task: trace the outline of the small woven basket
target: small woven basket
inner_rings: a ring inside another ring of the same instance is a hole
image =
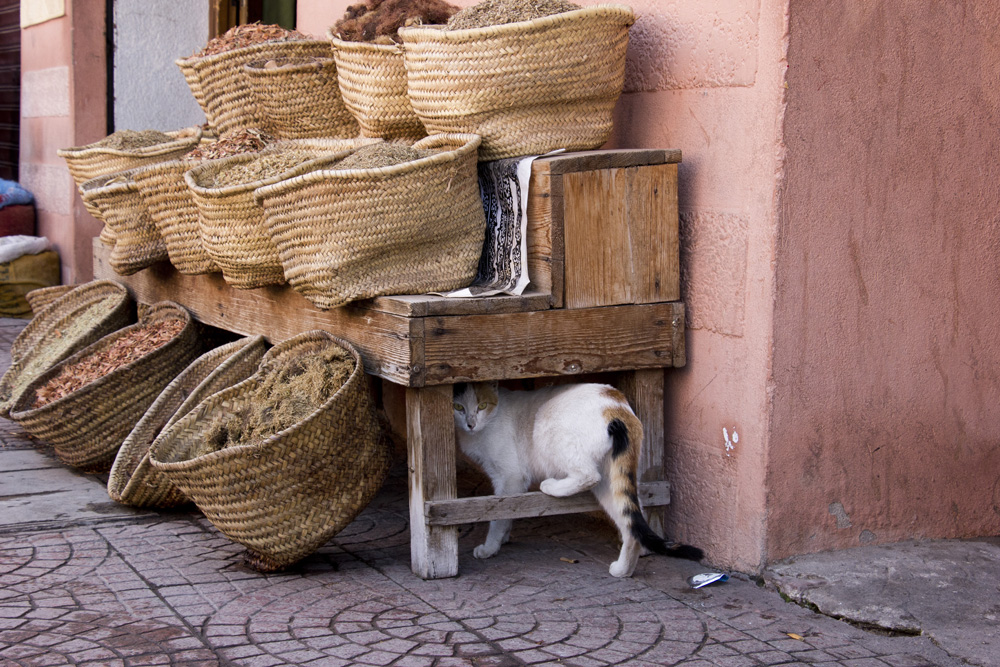
[[[41,310],[48,305],[78,286],[71,283],[71,285],[58,285],[40,288],[31,291],[26,294],[25,298],[31,308],[33,313],[37,317]]]
[[[202,130],[199,126],[164,133],[174,138],[172,141],[152,146],[130,149],[111,148],[94,144],[58,150],[57,155],[63,158],[78,188],[88,181],[99,176],[132,169],[143,165],[177,158],[185,154],[198,145],[202,135]],[[88,211],[99,219],[99,212],[85,202]]]
[[[135,170],[133,178],[147,206],[150,217],[164,243],[170,261],[181,274],[195,275],[215,272],[219,269],[203,247],[200,234],[198,210],[191,192],[184,178],[184,173],[204,162],[202,161],[181,159],[162,162]]]
[[[480,137],[473,135],[434,135],[415,143],[412,147],[441,150],[428,157],[385,168],[315,171],[258,189],[257,196],[263,207],[268,231],[276,246],[288,283],[320,309],[330,309],[355,300],[381,295],[448,290],[468,285],[475,277],[485,234],[485,218],[478,184],[476,152]]]
[[[318,137],[341,138],[355,138],[359,132],[358,123],[344,104],[339,89],[335,62],[332,55],[324,58],[284,58],[255,60],[244,66],[245,74],[251,88],[258,112],[264,120],[266,130],[278,139],[300,139]]]
[[[185,77],[193,94],[205,113],[209,126],[220,136],[237,129],[248,127],[263,127],[265,119],[258,110],[244,70],[245,65],[255,60],[279,58],[330,57],[330,44],[323,40],[292,40],[256,44],[202,57],[192,57],[175,61]]]
[[[148,207],[140,192],[134,176],[136,171],[131,170],[100,176],[85,182],[80,188],[84,201],[97,209],[106,227],[115,239],[108,263],[118,275],[130,275],[168,257],[166,245],[150,216]]]
[[[279,570],[312,553],[342,529],[367,505],[386,479],[390,460],[388,441],[381,435],[359,353],[353,346],[322,331],[311,331],[288,339],[267,352],[256,375],[208,398],[163,434],[150,449],[151,464],[170,478],[224,535],[247,548],[246,562],[260,571]],[[208,440],[215,420],[246,408],[268,372],[298,356],[320,352],[330,346],[338,346],[348,351],[354,359],[354,370],[344,385],[301,421],[257,444],[219,448]]]
[[[87,472],[108,472],[120,446],[159,394],[200,352],[199,331],[187,310],[177,304],[165,301],[154,305],[138,323],[109,334],[48,370],[29,385],[11,408],[10,418],[18,423],[26,432],[51,445],[60,461]],[[181,319],[185,326],[175,337],[159,348],[63,397],[37,408],[31,408],[37,391],[64,368],[106,348],[123,335],[134,328],[169,319]]]
[[[254,160],[262,154],[238,155],[218,160],[208,161],[185,173],[184,177],[198,209],[201,241],[206,252],[220,269],[227,284],[239,289],[250,289],[286,282],[277,250],[266,229],[263,209],[253,196],[255,190],[316,168],[326,160],[344,156],[359,145],[355,140],[328,140],[329,149],[313,150],[305,145],[297,146],[297,150],[314,153],[317,157],[290,170],[266,179],[245,184],[217,187],[212,186],[216,174],[225,169]],[[290,149],[290,144],[274,144],[266,152]]]
[[[415,140],[426,136],[427,132],[421,121],[414,112],[407,94],[407,79],[402,49],[398,46],[340,40],[328,30],[327,36],[333,46],[340,92],[347,108],[355,117],[360,127],[361,136],[388,139],[404,139]]]
[[[635,19],[632,9],[619,5],[598,5],[528,21],[475,29],[449,30],[435,26],[407,27],[400,29],[407,74],[407,90],[412,107],[429,132],[472,132],[482,136],[480,159],[486,161],[515,156],[542,154],[555,149],[582,150],[598,148],[607,141],[612,130],[612,112],[623,88],[628,31]]]
[[[114,281],[98,280],[75,287],[40,310],[15,339],[10,350],[12,364],[0,379],[0,416],[8,417],[11,408],[32,382],[61,361],[105,336],[135,321],[132,299],[124,286]]]
[[[118,452],[111,469],[108,484],[108,495],[117,502],[130,506],[168,508],[189,502],[188,498],[164,475],[149,464],[149,448],[158,436],[209,396],[245,380],[255,372],[267,348],[266,340],[261,335],[241,339],[206,352],[192,363],[165,388],[125,440]]]

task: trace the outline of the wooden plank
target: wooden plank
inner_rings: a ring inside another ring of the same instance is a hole
[[[569,310],[563,309],[494,315],[424,318],[424,376],[414,379],[414,385],[493,379],[510,379],[673,366],[675,340],[674,321],[684,307],[678,302]]]
[[[565,202],[564,225],[565,257],[564,275],[565,303],[566,308],[581,308],[612,304],[632,303],[632,272],[633,261],[630,237],[630,224],[627,175],[625,169],[611,169],[565,174],[564,179]]]
[[[507,496],[494,495],[435,501],[425,503],[426,524],[434,526],[448,526],[496,520],[546,516],[603,510],[591,493],[587,492],[564,498],[552,497],[538,491]],[[643,507],[657,507],[670,504],[670,485],[666,481],[640,484],[639,490],[640,502]]]
[[[417,295],[396,295],[355,302],[355,306],[410,317],[470,314],[485,314],[515,312],[546,309],[550,307],[551,297],[548,291],[539,291],[530,287],[521,295],[504,295],[470,298],[454,298],[427,294]]]
[[[275,343],[307,330],[324,329],[356,345],[364,359],[366,372],[405,385],[411,382],[414,364],[422,367],[421,320],[350,306],[324,311],[315,308],[300,295],[286,286],[275,286],[250,290],[236,290],[227,285],[219,274],[192,276],[180,274],[169,263],[161,263],[130,276],[119,276],[108,265],[109,250],[95,239],[94,262],[95,278],[111,279],[127,285],[139,303],[153,303],[164,300],[175,301],[186,307],[200,322],[245,335],[262,334]]]
[[[622,373],[617,386],[625,395],[643,426],[643,441],[641,446],[636,479],[642,484],[664,479],[664,372],[661,368]],[[655,507],[641,502],[647,521],[652,529],[662,538],[664,517],[663,507]]]
[[[562,223],[554,219],[554,210],[561,214],[561,178],[554,179],[560,188],[559,195],[552,190],[552,178],[545,169],[539,168],[537,159],[533,164],[532,176],[529,187],[527,215],[527,263],[532,289],[553,294],[553,256],[552,231],[555,226]]]
[[[631,271],[632,303],[646,303],[680,300],[679,241],[679,223],[677,181],[678,167],[675,163],[627,170],[628,234],[632,260]]]
[[[550,173],[557,174],[594,170],[643,166],[647,165],[682,162],[682,152],[677,149],[615,149],[611,150],[580,151],[539,158],[535,162],[544,164]]]
[[[458,532],[456,527],[428,524],[425,507],[428,502],[454,499],[457,495],[454,427],[452,388],[448,386],[406,389],[408,444],[410,528],[411,540],[411,568],[416,575],[427,580],[455,576],[458,572]]]

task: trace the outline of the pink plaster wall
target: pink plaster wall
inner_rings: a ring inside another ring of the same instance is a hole
[[[941,538],[1000,534],[1000,269],[1000,168],[1000,87],[996,86],[1000,63],[1000,5],[969,1],[943,3],[909,0],[875,3],[805,0],[791,3],[787,110],[784,134],[787,150],[778,241],[774,360],[774,412],[768,468],[768,557],[912,538]]]
[[[89,143],[106,136],[104,17],[104,0],[66,0],[66,16],[22,29],[22,113],[30,106],[30,116],[22,118],[20,138],[21,181],[35,195],[38,214],[38,234],[49,237],[60,255],[63,283],[88,281],[93,276],[90,239],[100,232],[100,223],[86,212],[63,160],[56,153],[57,149]]]
[[[674,485],[668,521],[672,536],[700,545],[717,564],[749,570],[760,567],[765,537],[765,466],[769,428],[767,387],[770,365],[776,190],[781,157],[780,136],[784,65],[785,3],[775,0],[716,0],[702,3],[656,0],[633,0],[637,21],[631,30],[626,90],[616,110],[617,130],[609,147],[681,148],[684,156],[680,169],[680,203],[683,221],[684,298],[689,308],[688,367],[667,373],[668,475]],[[322,36],[350,3],[345,0],[298,0],[299,30]],[[722,429],[740,438],[734,449],[727,449]],[[477,0],[460,0],[454,4],[469,6]],[[600,4],[594,0],[576,0],[583,5]]]

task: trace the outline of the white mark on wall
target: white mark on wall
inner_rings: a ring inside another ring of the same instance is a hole
[[[726,455],[731,457],[731,452],[735,449],[735,445],[739,443],[739,436],[734,427],[731,437],[728,430],[725,426],[722,430],[724,438]]]

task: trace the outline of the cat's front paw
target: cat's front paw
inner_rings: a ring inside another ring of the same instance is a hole
[[[484,559],[489,558],[497,554],[499,550],[499,545],[492,547],[485,543],[474,548],[473,554],[476,559]]]

